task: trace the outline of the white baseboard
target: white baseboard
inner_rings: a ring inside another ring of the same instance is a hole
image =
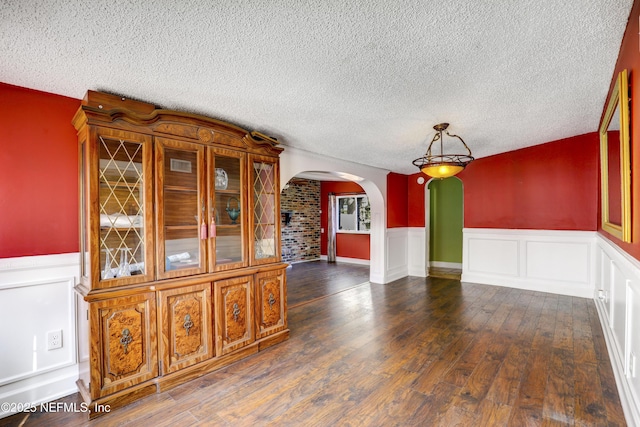
[[[448,269],[458,269],[462,270],[462,268],[463,264],[461,263],[448,262],[438,261],[430,261],[429,264],[430,267]]]
[[[78,367],[76,364],[68,367],[45,373],[25,380],[0,387],[0,402],[4,402],[9,403],[9,410],[0,410],[0,418],[2,418],[21,412],[20,407],[26,405],[33,405],[37,407],[43,403],[49,402],[74,393],[78,391],[76,383],[79,376]]]
[[[336,257],[336,263],[356,264],[359,265],[370,265],[370,260],[361,259],[345,257]],[[320,259],[325,261],[328,259],[326,255],[321,255]]]

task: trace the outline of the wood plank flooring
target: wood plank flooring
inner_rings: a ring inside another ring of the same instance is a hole
[[[341,267],[320,262],[295,265],[288,279],[290,300],[299,299],[289,312],[291,339],[228,367],[165,392],[147,398],[88,423],[83,414],[21,414],[0,420],[0,425],[93,426],[112,425],[149,426],[403,426],[514,426],[597,425],[624,426],[625,422],[596,309],[592,300],[506,288],[464,283],[448,279],[406,277],[387,285],[342,283],[343,289],[333,288],[328,282],[341,281]],[[332,290],[332,294],[324,297],[309,289],[298,289],[303,280],[304,288],[316,286]],[[60,401],[81,402],[77,393]],[[307,293],[306,299],[295,293]]]
[[[294,264],[287,271],[288,296],[287,301],[289,309],[312,301],[332,295],[368,281],[370,269],[367,265],[328,263],[324,261],[313,261],[302,263]]]

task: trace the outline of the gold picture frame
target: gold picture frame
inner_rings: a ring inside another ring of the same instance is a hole
[[[615,85],[608,100],[606,110],[599,129],[601,162],[602,226],[603,230],[625,242],[631,242],[631,186],[630,163],[629,106],[628,85],[628,72],[625,68],[618,74]]]

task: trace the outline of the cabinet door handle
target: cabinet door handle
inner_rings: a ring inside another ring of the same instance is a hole
[[[273,293],[270,293],[269,295],[268,302],[270,309],[271,311],[273,306],[276,302],[275,298],[273,294]]]
[[[206,213],[206,208],[204,202],[204,197],[201,201],[202,203],[202,209],[201,207],[202,213],[202,220],[200,228],[200,239],[205,241],[208,237],[208,227],[205,221]]]
[[[240,314],[240,310],[238,304],[236,303],[234,303],[233,308],[233,312],[232,312],[234,320],[234,321],[238,322],[238,318]]]
[[[189,332],[192,327],[193,327],[193,323],[189,314],[187,314],[184,321],[183,326],[184,327],[186,331],[186,335],[189,336]]]
[[[128,355],[128,346],[133,340],[133,339],[130,332],[128,328],[124,328],[126,329],[123,329],[121,339],[120,337],[120,342],[124,349],[124,353]]]
[[[215,209],[213,204],[213,200],[214,199],[210,198],[210,208],[211,216],[209,228],[209,238],[215,238],[216,236],[216,228]]]

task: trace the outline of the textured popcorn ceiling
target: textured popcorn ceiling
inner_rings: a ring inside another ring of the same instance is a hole
[[[423,155],[436,123],[451,122],[450,131],[463,137],[477,158],[597,130],[625,28],[633,0],[526,1],[416,0],[317,0],[227,0],[209,1],[187,0],[82,0],[0,0],[0,81],[81,99],[88,89],[110,92],[169,108],[205,114],[277,137],[285,145],[403,173],[418,172],[410,161]]]

